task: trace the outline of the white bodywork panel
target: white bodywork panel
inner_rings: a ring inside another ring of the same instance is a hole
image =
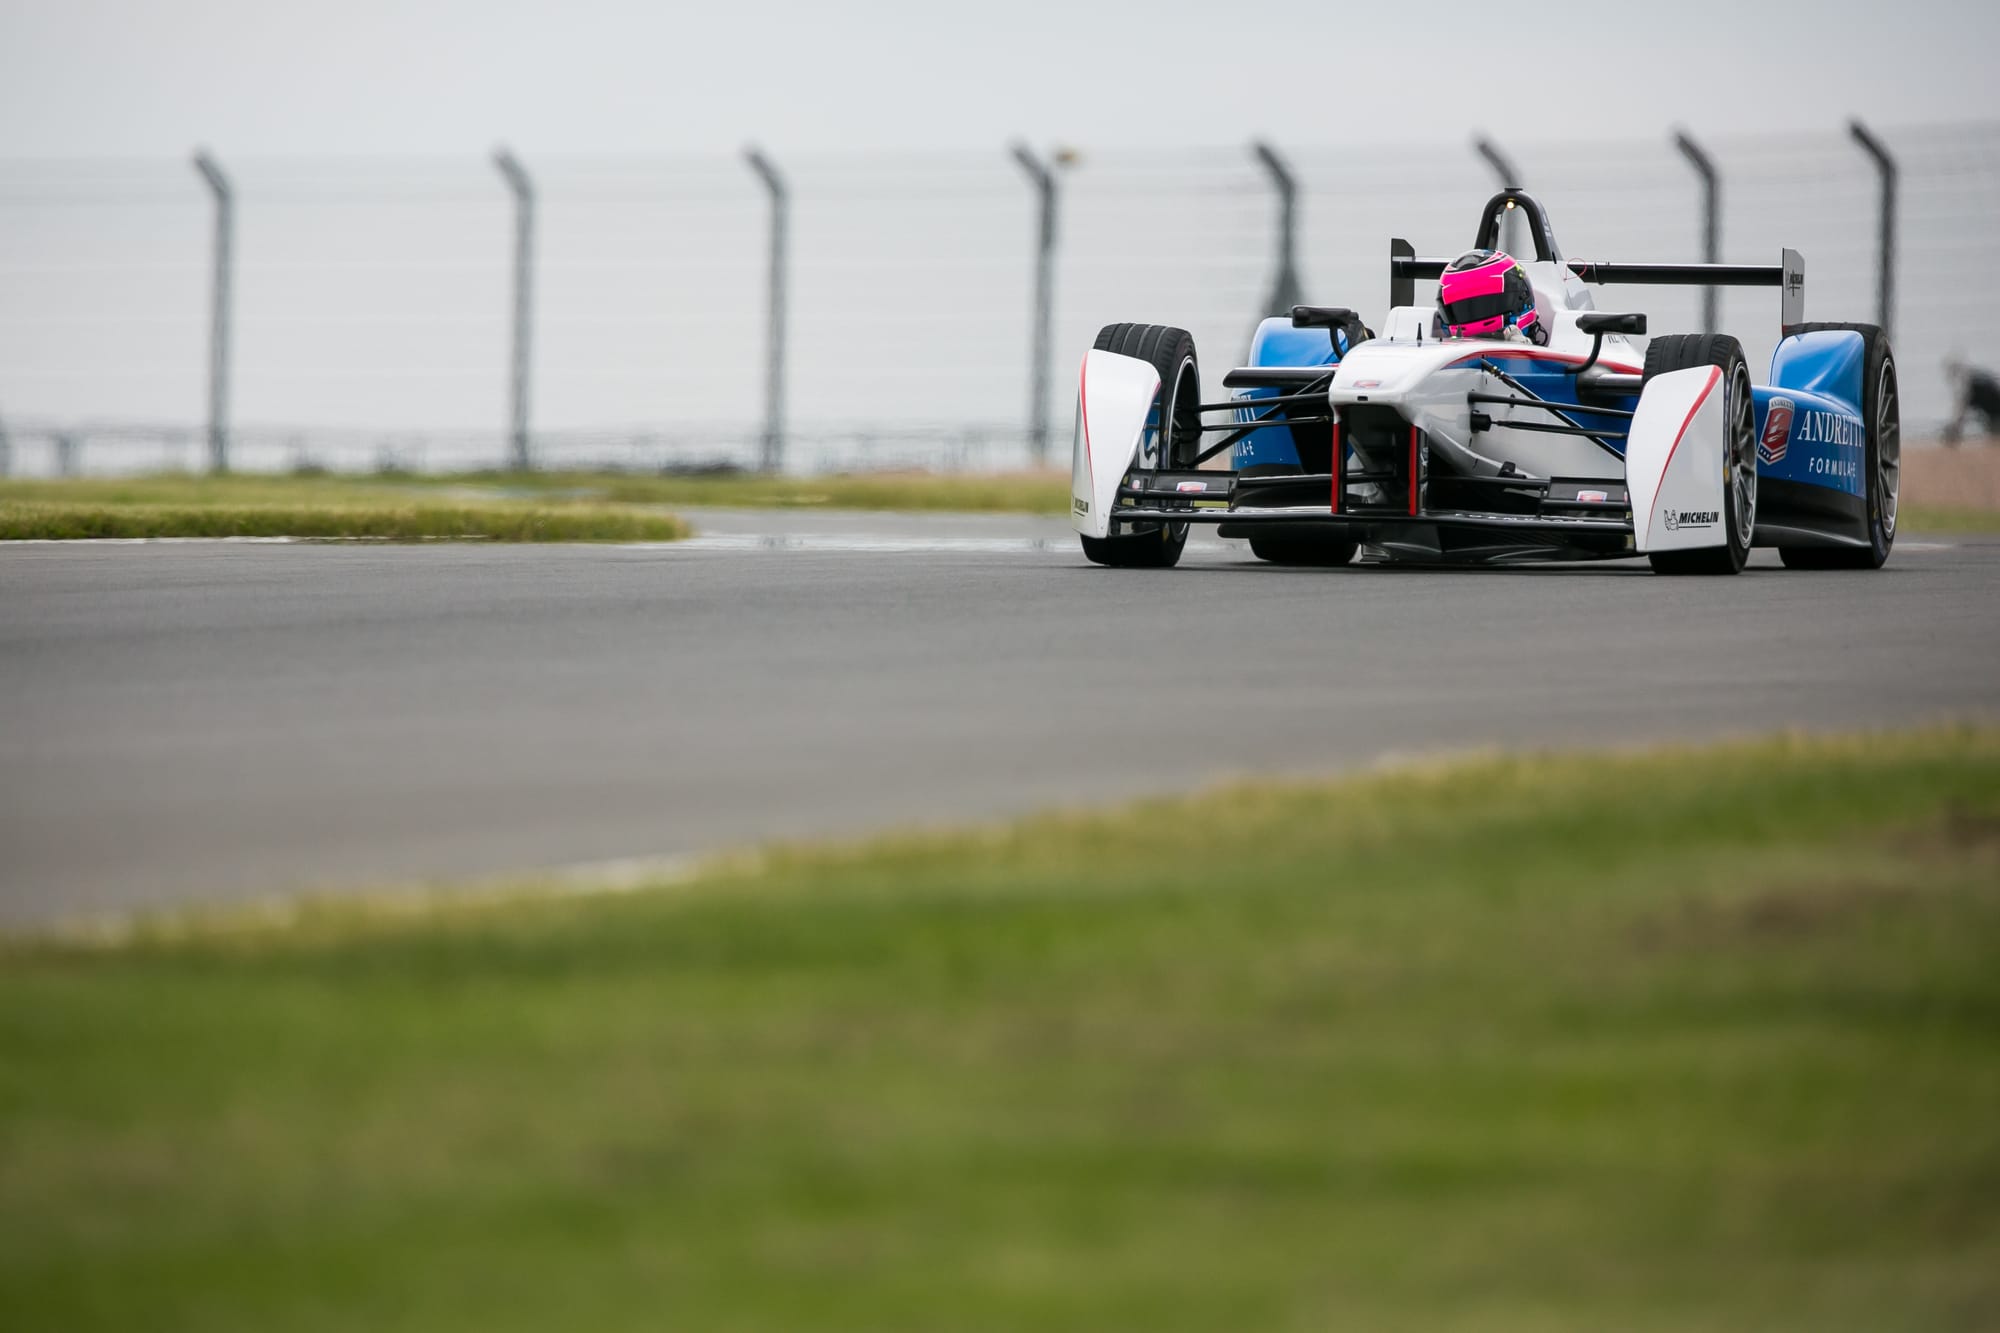
[[[1648,382],[1640,399],[1627,441],[1627,480],[1633,513],[1635,550],[1643,552],[1723,546],[1728,541],[1724,500],[1726,481],[1726,410],[1723,371],[1718,367],[1695,367],[1657,375]]]
[[[1328,397],[1335,408],[1358,403],[1393,406],[1426,433],[1431,448],[1448,456],[1455,469],[1474,476],[1496,476],[1507,463],[1527,477],[1616,477],[1623,465],[1613,453],[1588,438],[1509,428],[1512,420],[1544,425],[1555,419],[1540,409],[1490,405],[1483,407],[1493,426],[1476,437],[1471,432],[1469,392],[1510,394],[1508,386],[1479,368],[1480,357],[1527,354],[1576,366],[1589,359],[1596,338],[1579,330],[1576,317],[1594,308],[1588,285],[1557,262],[1530,262],[1523,265],[1536,292],[1539,316],[1550,334],[1547,346],[1487,339],[1439,339],[1435,307],[1422,305],[1391,309],[1379,337],[1354,349],[1341,363]],[[1609,371],[1636,374],[1643,368],[1646,338],[1606,335],[1595,363]]]
[[[1431,306],[1392,307],[1376,341],[1409,342],[1424,340],[1437,341],[1442,336],[1436,308]]]
[[[1086,353],[1081,370],[1076,431],[1073,444],[1072,525],[1081,535],[1098,538],[1110,535],[1111,515],[1121,482],[1132,465],[1160,389],[1160,376],[1150,361],[1094,349]]]
[[[1615,454],[1586,437],[1510,429],[1511,420],[1543,425],[1554,419],[1541,409],[1485,405],[1492,427],[1476,436],[1471,431],[1469,392],[1510,395],[1509,386],[1480,367],[1481,360],[1532,351],[1579,364],[1588,353],[1588,339],[1583,352],[1566,354],[1516,343],[1470,339],[1378,339],[1359,345],[1340,363],[1328,396],[1335,409],[1363,405],[1392,407],[1426,434],[1431,450],[1449,457],[1454,471],[1475,476],[1496,476],[1508,462],[1525,477],[1617,477],[1624,466]],[[1600,362],[1617,371],[1636,371],[1644,356],[1634,354],[1627,340],[1608,338]],[[1565,315],[1571,329],[1574,333],[1574,316]]]
[[[1355,346],[1339,364],[1327,395],[1335,408],[1364,404],[1395,407],[1408,421],[1439,441],[1449,441],[1462,447],[1470,433],[1470,406],[1466,397],[1485,376],[1475,362],[1487,345],[1467,340],[1388,341],[1380,338]]]

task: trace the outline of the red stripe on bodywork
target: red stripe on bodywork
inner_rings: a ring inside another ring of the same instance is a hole
[[[1691,423],[1722,375],[1721,367],[1712,368],[1711,376],[1685,417],[1660,471],[1660,486],[1656,488],[1654,499],[1657,500],[1659,491],[1663,486],[1672,458]]]
[[[1474,361],[1507,357],[1557,362],[1568,365],[1584,365],[1590,358],[1538,349],[1534,347],[1509,344],[1468,354],[1448,364],[1443,368],[1455,368]],[[1641,368],[1600,359],[1595,364],[1613,372],[1634,374],[1643,373]]]
[[[1418,463],[1420,434],[1417,427],[1412,424],[1410,431],[1410,460],[1409,515],[1416,516],[1419,511]]]
[[[1088,355],[1086,355],[1080,370],[1079,399],[1079,413],[1084,439],[1086,462],[1091,489],[1091,503],[1095,503],[1094,464],[1089,441],[1087,407],[1087,387]]]
[[[1344,460],[1344,446],[1342,441],[1340,424],[1336,419],[1331,428],[1333,474],[1331,504],[1331,512],[1337,514],[1342,511],[1345,473]]]

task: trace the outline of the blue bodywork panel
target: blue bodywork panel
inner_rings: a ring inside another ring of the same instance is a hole
[[[1487,359],[1536,397],[1553,404],[1578,404],[1577,377],[1568,366],[1523,355],[1508,355],[1508,344],[1497,344],[1494,352]],[[1603,415],[1579,406],[1563,415],[1571,424],[1606,433],[1604,443],[1622,458],[1624,449],[1623,436],[1629,423],[1625,418]],[[1596,405],[1631,411],[1636,404],[1636,398],[1622,399],[1607,403],[1601,401]],[[1611,368],[1623,369],[1622,363]]]
[[[1821,330],[1785,337],[1774,353],[1769,387],[1754,388],[1760,476],[1837,490],[1858,497],[1865,496],[1866,423],[1862,416],[1866,346],[1859,332]]]
[[[1334,365],[1340,360],[1325,328],[1295,328],[1287,317],[1273,317],[1263,320],[1254,334],[1247,365],[1252,367]],[[1268,427],[1253,432],[1230,448],[1231,468],[1272,464],[1297,465],[1300,461],[1289,430]],[[1273,387],[1237,391],[1235,396],[1248,402],[1278,396],[1282,391]],[[1248,408],[1237,413],[1238,421],[1247,421],[1255,410]]]
[[[1844,402],[1850,412],[1858,416],[1862,412],[1866,346],[1861,333],[1844,330],[1824,330],[1792,335],[1782,340],[1774,351],[1769,383],[1772,387],[1804,390]]]

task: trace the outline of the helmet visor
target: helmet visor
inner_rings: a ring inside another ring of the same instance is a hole
[[[1521,300],[1519,294],[1501,291],[1446,303],[1440,307],[1445,323],[1453,327],[1462,327],[1513,314],[1521,309]]]

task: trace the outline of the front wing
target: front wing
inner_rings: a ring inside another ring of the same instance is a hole
[[[1532,546],[1564,548],[1583,555],[1633,554],[1634,524],[1622,507],[1576,500],[1575,493],[1589,489],[1575,482],[1500,478],[1519,498],[1539,494],[1534,514],[1424,505],[1420,486],[1417,504],[1400,510],[1384,506],[1333,506],[1332,498],[1343,477],[1290,473],[1251,477],[1212,472],[1133,474],[1119,489],[1112,515],[1117,523],[1194,523],[1222,525],[1238,536],[1267,527],[1289,536],[1314,535],[1374,543],[1391,543],[1423,531],[1449,530]],[[1326,497],[1316,503],[1302,502],[1313,493]]]
[[[1162,523],[1279,524],[1377,543],[1417,528],[1484,532],[1493,540],[1599,556],[1718,545],[1723,539],[1724,431],[1720,371],[1708,366],[1657,375],[1646,383],[1627,431],[1623,475],[1608,478],[1534,478],[1507,468],[1500,476],[1431,475],[1425,433],[1414,424],[1404,424],[1408,446],[1371,447],[1374,471],[1357,471],[1339,421],[1334,426],[1333,473],[1262,475],[1142,467],[1139,446],[1157,409],[1158,377],[1150,364],[1094,350],[1083,366],[1073,477],[1072,523],[1086,536],[1107,537],[1124,528]],[[1245,423],[1229,423],[1234,434],[1288,424],[1289,398]],[[1213,406],[1237,412],[1257,404],[1240,401]]]

